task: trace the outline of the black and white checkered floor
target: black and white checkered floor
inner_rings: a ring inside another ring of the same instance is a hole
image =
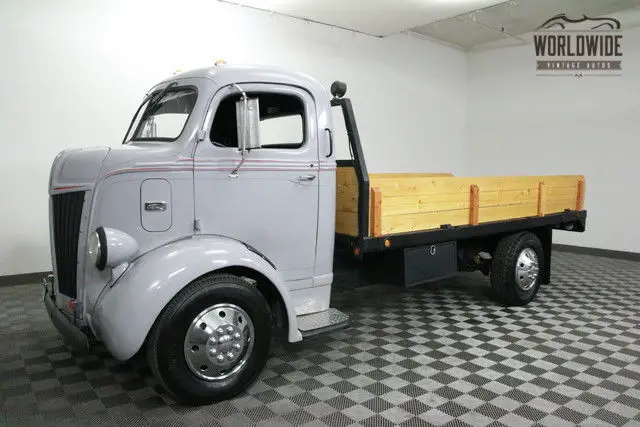
[[[99,350],[88,356],[72,356],[63,345],[42,309],[39,286],[27,285],[0,288],[0,426],[81,425],[245,426],[250,425],[362,426],[491,425],[527,426],[531,425],[640,426],[640,263],[556,252],[553,259],[553,283],[543,288],[535,301],[525,308],[503,308],[487,297],[487,280],[480,275],[467,275],[410,290],[394,288],[361,289],[337,296],[335,305],[352,314],[352,329],[275,350],[263,375],[247,393],[233,400],[201,408],[180,407],[160,393],[142,357],[123,365]]]

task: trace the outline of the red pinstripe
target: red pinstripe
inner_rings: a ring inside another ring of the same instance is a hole
[[[78,188],[83,188],[86,186],[82,185],[76,185],[74,186],[68,186],[54,187],[54,189],[52,190],[57,191],[66,190]]]
[[[183,171],[187,172],[196,171],[233,171],[236,167],[209,167],[205,166],[191,167],[145,167],[116,170],[105,175],[105,178],[114,175],[141,172],[152,172],[175,171]],[[260,168],[256,167],[242,167],[240,171],[312,171],[316,170],[321,171],[335,171],[336,169],[331,167],[309,168],[300,167],[294,168],[285,168],[275,167],[271,168],[265,167]]]

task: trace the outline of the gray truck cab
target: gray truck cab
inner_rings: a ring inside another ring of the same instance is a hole
[[[278,328],[291,343],[315,333],[347,325],[349,317],[330,307],[335,217],[335,161],[331,137],[331,97],[316,80],[301,74],[273,68],[221,65],[177,74],[153,87],[138,108],[121,146],[63,150],[53,161],[50,180],[50,221],[53,273],[45,284],[45,305],[53,322],[71,346],[85,348],[93,341],[101,341],[117,360],[127,360],[144,348],[159,382],[178,399],[192,403],[204,403],[227,398],[245,389],[264,368],[273,332]]]

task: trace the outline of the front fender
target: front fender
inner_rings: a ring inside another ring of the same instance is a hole
[[[258,271],[269,279],[279,291],[284,303],[289,323],[289,342],[301,341],[302,337],[297,327],[296,316],[289,292],[279,272],[260,256],[250,250],[242,243],[228,238],[213,236],[197,236],[171,243],[150,252],[135,260],[113,286],[105,288],[95,306],[92,318],[94,328],[109,351],[119,360],[127,360],[138,352],[156,319],[166,305],[178,292],[195,279],[207,273],[227,267],[237,266],[249,268]]]

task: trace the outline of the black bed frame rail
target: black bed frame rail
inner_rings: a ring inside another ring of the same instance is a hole
[[[485,237],[489,236],[528,230],[543,229],[555,229],[576,232],[585,232],[587,211],[573,211],[569,210],[561,213],[551,214],[541,217],[532,217],[483,223],[475,225],[451,226],[435,229],[395,234],[377,237],[359,237],[336,234],[336,243],[339,247],[348,248],[352,251],[357,248],[355,252],[359,258],[366,253],[381,252],[450,241],[458,241]]]
[[[353,156],[353,161],[337,160],[337,166],[353,166],[357,177],[359,193],[358,200],[358,238],[363,239],[368,236],[369,226],[369,178],[358,130],[350,98],[333,98],[331,101],[331,107],[341,106],[349,142]]]

